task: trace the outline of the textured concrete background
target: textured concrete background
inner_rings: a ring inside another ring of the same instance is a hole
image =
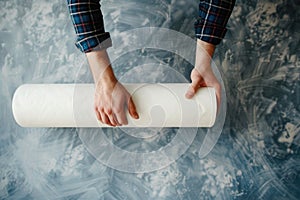
[[[299,43],[300,35],[300,2],[295,0],[257,1],[241,0],[237,2],[229,23],[227,36],[218,47],[214,60],[222,74],[227,93],[227,117],[221,136],[211,152],[204,159],[199,156],[199,148],[202,144],[205,131],[199,130],[194,142],[178,160],[165,168],[149,173],[127,173],[105,166],[91,155],[79,136],[88,135],[91,129],[45,129],[21,128],[14,121],[11,109],[11,102],[14,91],[20,85],[26,83],[72,83],[89,74],[85,58],[74,46],[75,35],[64,1],[26,0],[20,1],[0,0],[0,107],[0,199],[164,199],[299,199],[300,169],[300,123],[300,79]],[[102,0],[102,7],[105,19],[106,30],[111,32],[113,41],[126,42],[129,36],[123,33],[131,29],[152,26],[173,29],[193,38],[193,23],[197,15],[198,1],[156,0],[152,1],[140,0]],[[136,80],[154,82],[162,81],[177,82],[188,80],[192,66],[176,54],[156,49],[141,49],[133,52],[129,52],[115,60],[114,67],[118,78],[136,66],[152,63],[158,69],[136,73]],[[100,129],[111,143],[119,148],[129,151],[154,151],[170,143],[176,133],[176,129],[154,129],[134,130],[138,134],[144,132],[153,134],[150,140],[133,138],[121,129]],[[175,69],[172,75],[165,71],[164,65]],[[122,50],[114,46],[109,50],[120,54]],[[130,75],[126,80],[130,81]]]

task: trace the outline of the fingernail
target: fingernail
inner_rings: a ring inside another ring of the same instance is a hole
[[[134,113],[135,120],[136,119],[140,118],[138,117],[140,116],[136,113]]]
[[[188,98],[191,98],[194,94],[192,92],[188,91],[186,94],[187,99]]]

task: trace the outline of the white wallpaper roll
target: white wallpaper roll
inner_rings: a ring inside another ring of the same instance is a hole
[[[109,127],[98,122],[93,109],[94,93],[94,84],[26,84],[20,86],[15,92],[12,104],[12,108],[15,120],[20,126],[27,127]],[[206,87],[199,90],[193,99],[189,100],[185,98],[185,94],[190,84],[177,84],[123,84],[132,96],[139,114],[140,118],[136,120],[130,117],[127,111],[128,124],[124,127],[211,127],[215,123],[217,109],[215,89]]]

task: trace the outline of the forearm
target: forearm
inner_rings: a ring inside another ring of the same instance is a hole
[[[205,71],[210,70],[211,66],[211,62],[215,49],[215,45],[205,42],[199,39],[197,39],[196,56],[195,63],[195,67],[202,75]]]
[[[110,62],[108,55],[106,51],[107,50],[97,50],[99,51],[94,51],[86,53],[87,58],[89,63],[90,69],[92,73],[94,81],[97,84],[110,84],[108,83],[114,84],[118,81],[117,80],[115,76],[112,68]]]
[[[95,84],[94,109],[97,119],[103,123],[113,126],[119,126],[127,124],[127,121],[125,109],[127,108],[132,118],[139,119],[133,100],[127,90],[119,83],[114,74],[106,49],[111,46],[111,42],[109,33],[105,32],[104,28],[103,17],[100,9],[99,0],[67,0],[69,10],[72,21],[77,37],[76,46],[83,52],[85,52]]]

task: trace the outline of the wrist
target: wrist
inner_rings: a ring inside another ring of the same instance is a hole
[[[195,63],[195,67],[200,74],[203,74],[210,70],[211,70],[211,63],[215,48],[215,45],[205,42],[199,39],[197,39],[196,56]]]
[[[89,63],[90,68],[93,75],[94,81],[96,83],[107,84],[116,83],[117,81],[116,77],[115,76],[107,53],[106,50],[101,50],[97,51],[94,51],[86,53],[87,58]]]
[[[108,92],[109,95],[114,89],[118,81],[115,76],[111,67],[109,66],[101,75],[100,74],[96,80],[95,78],[95,87],[96,91],[101,91]]]
[[[111,83],[115,84],[117,81],[117,79],[114,74],[113,70],[111,66],[108,66],[105,70],[101,75],[99,75],[98,79],[96,81],[101,83],[104,84],[113,84]]]
[[[203,54],[205,53],[211,57],[212,59],[216,46],[210,43],[203,41],[199,39],[197,39],[197,49],[198,53],[203,53]]]

